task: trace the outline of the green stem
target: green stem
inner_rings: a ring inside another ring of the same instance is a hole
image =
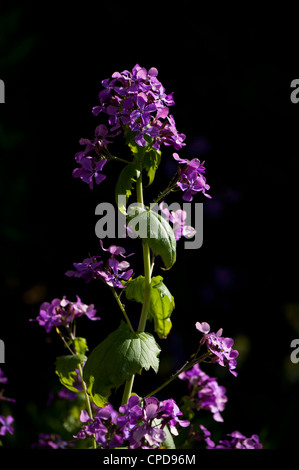
[[[145,277],[144,286],[144,297],[140,319],[137,331],[140,332],[144,332],[146,324],[150,297],[151,272],[151,267],[150,250],[147,241],[143,238],[142,245],[143,252],[144,272],[144,279]],[[142,173],[141,173],[137,180],[136,184],[137,198],[137,202],[142,205],[144,205],[143,198]]]
[[[83,378],[83,371],[82,366],[79,362],[78,367],[78,368],[81,380],[87,408],[88,414],[92,421],[93,419],[93,415],[90,401],[86,384]],[[73,342],[74,349],[75,351],[75,355],[78,355],[78,352],[76,348],[75,341],[75,337],[71,332],[71,339]],[[96,439],[94,433],[92,437],[93,447],[95,449],[97,449]]]
[[[112,156],[113,159],[119,161],[120,161],[126,164],[130,164],[131,162],[122,158],[114,156]]]
[[[147,319],[150,296],[151,273],[151,269],[150,250],[147,241],[143,238],[142,245],[143,252],[144,270],[144,276],[145,280],[144,287],[144,297],[137,333],[144,332],[146,324]],[[127,404],[129,399],[132,392],[134,378],[134,374],[126,382],[123,394],[122,400],[122,404]],[[136,184],[137,202],[142,206],[144,205],[143,196],[142,171],[137,180]]]
[[[81,380],[86,402],[87,408],[88,413],[90,418],[93,420],[93,417],[91,405],[88,393],[86,384],[83,378],[83,370],[81,365],[79,362],[78,367],[78,368]],[[78,355],[78,352],[76,348],[75,341],[75,334],[69,330],[70,338],[72,341],[74,349],[74,351],[71,349],[58,327],[56,327],[56,331],[62,340],[64,344],[69,351],[74,356]],[[93,435],[93,448],[96,449],[97,447],[96,441],[95,439],[95,435]],[[74,328],[75,330],[75,325]]]
[[[145,331],[146,322],[147,320],[148,310],[150,298],[151,274],[151,267],[150,250],[147,242],[144,239],[142,245],[143,250],[144,272],[144,296],[141,314],[137,331],[140,333]]]
[[[126,381],[124,390],[122,400],[122,405],[124,405],[128,403],[130,396],[132,392],[133,385],[135,376],[133,375],[132,374],[131,378]]]
[[[173,191],[175,191],[179,188],[177,186],[178,177],[179,176],[175,175],[170,182],[166,189],[162,192],[160,194],[154,201],[155,202],[151,203],[151,210],[155,210],[155,206],[168,194]]]
[[[191,361],[186,361],[186,363],[175,373],[167,380],[160,386],[143,398],[148,398],[154,395],[168,385],[174,380],[183,372],[191,368],[197,363],[203,362],[206,358],[210,356],[210,355],[209,351],[200,357],[196,357]]]
[[[111,289],[111,290],[122,312],[129,327],[132,332],[134,332],[134,330],[130,321],[123,305],[120,300],[120,299],[115,290],[112,286]]]
[[[79,372],[81,379],[84,393],[87,407],[87,410],[90,418],[93,420],[93,415],[91,407],[91,405],[87,389],[86,384],[83,378],[83,370],[81,364],[79,364],[78,367]],[[97,447],[95,436],[94,434],[92,437],[93,444],[93,448],[96,449]]]

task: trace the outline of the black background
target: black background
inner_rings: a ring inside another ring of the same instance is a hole
[[[299,365],[290,362],[290,342],[298,336],[299,302],[298,275],[299,265],[297,242],[299,147],[298,138],[299,106],[290,102],[290,82],[299,75],[295,51],[298,34],[295,26],[253,21],[245,25],[243,20],[216,23],[187,1],[183,5],[163,9],[160,5],[122,4],[75,7],[69,10],[23,7],[7,8],[1,16],[0,49],[0,77],[5,83],[5,103],[0,106],[1,190],[1,271],[2,299],[0,335],[6,346],[6,363],[2,366],[9,379],[7,394],[18,399],[11,411],[16,420],[16,434],[10,445],[28,447],[42,429],[37,417],[45,406],[50,387],[58,387],[53,362],[63,349],[54,333],[49,335],[29,319],[37,316],[41,302],[65,295],[71,300],[78,294],[85,303],[94,303],[103,321],[91,325],[83,319],[80,335],[86,335],[91,349],[119,324],[120,315],[109,292],[100,286],[65,277],[64,273],[76,262],[98,250],[99,242],[94,233],[96,204],[111,200],[119,166],[105,166],[107,180],[92,193],[84,182],[71,178],[80,137],[93,137],[94,128],[102,121],[91,114],[103,81],[115,71],[130,70],[137,63],[147,68],[156,67],[167,92],[173,91],[176,105],[171,109],[179,131],[187,134],[186,145],[180,154],[188,158],[197,156],[205,162],[212,200],[199,196],[194,200],[204,203],[204,242],[199,250],[186,250],[179,244],[177,261],[173,269],[161,275],[176,301],[172,331],[167,340],[161,342],[161,372],[158,378],[150,372],[136,379],[136,391],[142,395],[156,387],[185,361],[195,350],[199,337],[194,325],[196,321],[208,321],[214,331],[222,326],[225,335],[234,337],[240,353],[237,379],[220,367],[205,370],[226,386],[228,399],[220,435],[237,429],[247,435],[258,433],[265,448],[295,448],[297,444]],[[174,168],[170,148],[164,150],[160,178],[149,191],[156,195]],[[172,396],[178,401],[186,391],[185,384],[174,382],[160,399]],[[140,253],[136,252],[132,265],[137,269],[140,263]]]

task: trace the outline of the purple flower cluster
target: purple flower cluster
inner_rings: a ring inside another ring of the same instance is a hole
[[[210,446],[206,448],[225,449],[262,449],[262,445],[259,441],[259,436],[255,434],[248,438],[247,438],[242,434],[238,431],[235,431],[230,434],[226,435],[231,439],[221,440],[220,439],[219,444]]]
[[[177,153],[172,153],[175,160],[184,165],[182,169],[179,166],[179,180],[176,185],[184,192],[182,199],[188,201],[188,202],[192,201],[194,195],[199,192],[202,192],[206,197],[211,198],[211,195],[206,194],[206,190],[210,190],[210,186],[206,183],[206,179],[203,175],[205,172],[204,162],[201,163],[199,159],[195,158],[190,161],[186,159],[181,159]]]
[[[127,258],[133,254],[125,255],[125,248],[114,245],[111,245],[109,248],[105,249],[101,240],[100,241],[102,249],[111,254],[105,264],[100,255],[84,259],[82,263],[72,263],[76,270],[67,270],[66,275],[71,278],[72,276],[85,279],[86,282],[90,282],[93,279],[100,279],[107,283],[111,287],[125,288],[125,286],[121,281],[126,281],[133,275],[133,269],[128,269],[130,265],[128,261],[122,260],[120,261],[117,257]]]
[[[66,328],[74,320],[85,315],[87,317],[91,320],[99,320],[100,318],[95,316],[96,312],[93,304],[89,305],[82,303],[80,298],[77,296],[77,302],[72,302],[66,299],[65,295],[62,299],[55,298],[51,303],[45,302],[41,305],[40,309],[39,314],[36,319],[39,323],[40,326],[44,326],[47,333],[51,331],[53,327],[65,326]]]
[[[59,434],[53,433],[52,434],[40,433],[38,436],[38,441],[32,445],[32,448],[51,449],[65,449],[73,445],[73,444],[63,440]]]
[[[220,422],[224,422],[221,413],[224,409],[227,401],[226,390],[225,386],[219,386],[216,378],[213,378],[204,373],[197,363],[194,367],[180,374],[179,377],[182,380],[188,380],[188,388],[190,392],[190,396],[192,407],[198,411],[201,409],[209,410],[213,415],[214,420]]]
[[[203,332],[203,337],[200,342],[201,345],[206,344],[208,351],[214,356],[211,361],[216,362],[222,366],[228,365],[230,372],[235,376],[237,376],[237,372],[234,370],[236,367],[236,358],[239,354],[238,351],[232,349],[233,343],[234,343],[233,339],[229,338],[222,337],[223,330],[219,329],[216,333],[212,332],[210,334],[210,325],[205,322],[197,322],[196,327],[202,334]]]
[[[142,400],[136,395],[130,397],[128,404],[120,406],[118,413],[110,404],[104,408],[99,408],[93,421],[86,411],[82,410],[80,419],[84,424],[83,428],[74,438],[84,439],[88,436],[95,435],[96,441],[102,448],[114,448],[124,445],[131,449],[135,449],[139,448],[148,449],[159,448],[166,438],[165,427],[167,425],[173,435],[178,435],[176,424],[185,427],[190,425],[189,421],[179,419],[182,413],[173,399],[164,400],[160,402],[154,397]]]
[[[164,201],[162,201],[159,206],[164,218],[173,224],[173,229],[176,241],[178,240],[183,236],[187,238],[191,238],[195,235],[196,231],[193,227],[185,225],[185,223],[187,216],[187,212],[183,210],[179,209],[175,211],[169,211],[167,207],[164,207]]]
[[[189,438],[190,440],[194,440],[199,442],[204,441],[206,445],[206,449],[262,449],[263,447],[259,440],[259,436],[255,434],[248,438],[247,438],[242,434],[238,431],[235,431],[230,434],[227,434],[228,439],[222,440],[221,439],[217,445],[211,438],[211,433],[205,426],[201,425],[199,426],[200,430],[195,432],[193,426],[190,427]]]
[[[13,421],[14,423],[14,418],[10,415],[6,416],[0,415],[0,436],[4,436],[8,433],[12,435],[14,433],[14,429],[12,426]],[[16,402],[16,400],[11,398],[8,398],[4,396],[4,390],[0,389],[0,403],[1,401],[12,402]],[[4,372],[1,368],[0,371],[0,384],[6,384],[8,381],[7,377],[4,376]]]
[[[104,155],[104,150],[111,141],[107,140],[110,136],[107,127],[101,123],[95,130],[95,136],[93,140],[83,138],[79,140],[80,145],[85,146],[84,150],[77,152],[75,156],[76,162],[82,167],[74,169],[73,173],[73,177],[78,178],[89,185],[90,189],[93,189],[93,183],[100,184],[107,177],[101,173],[104,166],[107,161]],[[88,154],[93,151],[93,156]]]
[[[149,140],[152,147],[158,150],[161,144],[169,146],[171,145],[177,150],[181,149],[184,144],[185,135],[178,133],[173,116],[169,114],[169,106],[175,105],[172,94],[166,94],[165,89],[161,83],[157,78],[158,72],[156,68],[152,67],[149,71],[137,64],[136,64],[131,71],[125,70],[121,73],[117,72],[113,73],[112,78],[106,79],[102,81],[104,89],[98,94],[100,105],[93,108],[94,116],[102,112],[108,115],[108,122],[110,126],[110,132],[119,134],[121,130],[126,128],[135,133],[135,143],[143,148]]]

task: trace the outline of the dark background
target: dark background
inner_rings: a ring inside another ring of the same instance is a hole
[[[299,75],[296,53],[297,28],[270,22],[215,22],[185,1],[183,7],[163,8],[159,5],[143,8],[137,4],[73,8],[69,10],[23,7],[6,8],[0,16],[0,77],[5,83],[5,103],[0,106],[1,275],[2,297],[0,336],[6,347],[6,362],[2,367],[8,377],[7,395],[18,399],[11,409],[16,421],[16,432],[10,444],[26,448],[49,426],[49,417],[43,424],[42,417],[50,388],[58,387],[53,365],[56,355],[63,354],[63,349],[54,333],[48,335],[36,324],[28,321],[37,316],[41,302],[65,295],[73,301],[77,292],[85,303],[94,303],[103,321],[91,325],[83,318],[79,333],[87,338],[91,349],[119,324],[120,314],[109,291],[99,286],[64,277],[65,271],[89,254],[96,254],[100,244],[94,233],[96,204],[112,200],[114,186],[120,166],[106,165],[107,180],[93,192],[81,181],[73,179],[74,155],[80,148],[78,141],[82,137],[93,137],[94,128],[102,121],[91,113],[103,80],[117,70],[131,69],[137,63],[147,68],[156,67],[167,92],[173,91],[176,105],[171,109],[179,131],[187,134],[186,145],[179,155],[205,160],[211,200],[199,195],[193,200],[204,203],[204,243],[199,250],[185,250],[180,242],[176,265],[162,276],[175,298],[176,306],[172,318],[174,327],[167,340],[161,342],[161,371],[159,377],[149,372],[136,379],[136,391],[142,395],[155,388],[185,361],[195,351],[199,336],[194,326],[196,321],[208,321],[214,331],[223,326],[225,335],[233,337],[240,353],[237,379],[220,367],[203,369],[226,386],[228,399],[223,424],[211,423],[222,436],[237,429],[246,435],[258,433],[265,448],[295,448],[298,444],[298,419],[299,365],[290,361],[290,342],[299,335],[299,264],[297,242],[299,147],[298,138],[299,106],[290,102],[290,82]],[[155,196],[174,169],[170,148],[164,148],[160,174],[149,193]],[[177,381],[159,396],[178,400],[186,391],[185,384]],[[131,265],[138,269],[141,254],[137,252]]]

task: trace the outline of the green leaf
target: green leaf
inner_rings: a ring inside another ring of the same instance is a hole
[[[99,406],[104,406],[107,402],[113,388],[117,388],[130,378],[133,374],[140,373],[143,368],[147,371],[151,366],[157,374],[159,365],[159,361],[158,357],[160,349],[152,335],[148,333],[136,333],[131,331],[126,323],[122,322],[117,330],[112,333],[92,351],[84,367],[83,373],[84,379],[88,385],[89,392],[93,397],[95,403]]]
[[[115,199],[119,209],[123,214],[126,214],[126,206],[128,199],[132,193],[133,185],[136,181],[140,174],[140,169],[139,171],[135,163],[130,163],[125,166],[120,173],[119,177],[116,184],[115,191]]]
[[[136,143],[135,138],[138,132],[132,132],[128,127],[125,131],[126,144],[128,145],[134,157],[134,161],[140,169],[145,169],[149,180],[148,182],[148,186],[151,185],[154,179],[156,171],[160,163],[161,159],[161,151],[153,148],[152,146],[153,140],[149,135],[144,135],[146,143],[144,147],[141,147]]]
[[[149,246],[155,255],[160,255],[164,263],[165,269],[170,269],[176,261],[176,242],[173,230],[169,223],[159,214],[153,211],[144,209],[143,207],[137,206],[131,207],[129,209],[128,218],[129,220],[128,225],[134,233],[147,240]]]
[[[175,306],[174,299],[168,289],[163,282],[163,278],[161,276],[157,276],[152,278],[151,283],[151,291],[149,311],[149,319],[153,318],[155,331],[160,338],[166,338],[170,331],[172,327],[170,317]]]
[[[86,351],[88,351],[87,341],[86,338],[80,337],[76,337],[74,341],[75,345],[76,351],[79,355],[84,355]]]
[[[151,148],[150,150],[145,153],[143,160],[143,168],[147,171],[147,175],[149,180],[148,185],[149,186],[151,185],[154,179],[156,171],[161,161],[161,152],[162,151]]]
[[[138,276],[137,278],[133,279],[128,282],[126,287],[125,292],[127,299],[132,300],[134,300],[142,304],[144,300],[144,276]]]
[[[135,155],[137,154],[139,150],[139,146],[137,144],[135,140],[135,136],[139,133],[137,132],[132,132],[129,126],[125,126],[124,130],[124,134],[126,141],[126,143],[130,149],[133,155]]]
[[[170,317],[175,306],[174,299],[168,289],[163,282],[162,276],[156,276],[152,278],[151,283],[150,297],[148,313],[148,318],[154,321],[154,330],[160,338],[166,338],[172,327]],[[142,304],[144,297],[144,276],[139,276],[139,277],[129,282],[125,290],[126,296],[129,300],[134,300]]]
[[[175,443],[174,442],[173,437],[167,425],[166,427],[165,425],[164,429],[163,429],[166,435],[166,437],[164,441],[162,442],[161,446],[163,446],[168,449],[176,449]]]
[[[166,447],[164,448],[171,449],[176,449],[176,447],[171,433],[167,425],[165,426],[164,426],[163,430],[165,433],[165,439],[161,444],[161,448]],[[155,418],[154,420],[153,418],[153,423],[154,427],[159,427],[162,422],[162,419],[159,419]]]
[[[73,391],[78,392],[78,389],[74,387],[74,382],[77,377],[77,373],[76,370],[79,364],[83,364],[87,359],[86,355],[81,354],[76,355],[66,355],[57,357],[55,365],[56,369],[55,371],[58,376],[61,383],[70,390]]]

